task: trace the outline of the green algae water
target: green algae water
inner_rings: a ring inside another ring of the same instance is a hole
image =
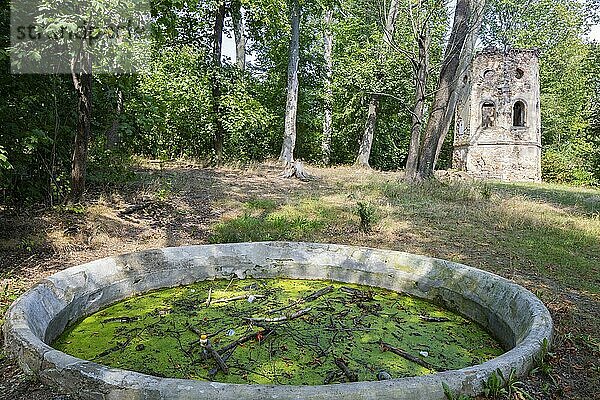
[[[110,366],[162,377],[207,380],[230,383],[297,385],[315,385],[353,381],[372,381],[384,376],[394,378],[423,375],[445,370],[458,369],[487,361],[503,353],[502,348],[482,327],[462,317],[423,300],[383,289],[325,281],[274,279],[245,279],[203,281],[189,286],[159,290],[127,299],[97,312],[67,329],[53,344],[54,348],[74,356]],[[220,369],[214,352],[218,353],[226,368]]]

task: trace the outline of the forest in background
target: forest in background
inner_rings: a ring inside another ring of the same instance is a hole
[[[367,164],[376,169],[395,170],[406,167],[412,132],[425,130],[427,111],[435,94],[452,21],[447,2],[440,0],[335,0],[219,0],[203,1],[158,0],[151,3],[154,22],[152,59],[144,71],[134,75],[90,75],[91,118],[89,142],[82,151],[87,159],[87,181],[92,184],[113,184],[131,177],[130,164],[136,156],[165,160],[183,158],[205,160],[207,164],[260,161],[280,156],[285,129],[289,66],[295,35],[298,43],[298,90],[295,159],[330,165],[359,163],[366,131],[372,126],[372,148],[368,151]],[[536,48],[540,49],[543,140],[543,174],[546,181],[598,186],[600,179],[600,45],[585,39],[590,26],[597,22],[598,1],[556,0],[488,0],[476,47],[495,45],[502,48]],[[8,205],[59,204],[70,197],[72,168],[80,106],[72,75],[11,75],[10,70],[10,4],[3,0],[0,11],[0,203]],[[222,35],[236,39],[237,58],[230,60],[222,55]],[[438,169],[451,167],[451,131],[439,155]]]

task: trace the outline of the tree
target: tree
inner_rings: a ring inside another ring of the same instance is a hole
[[[406,12],[411,40],[408,43],[408,48],[394,42],[394,48],[404,56],[408,58],[412,67],[414,91],[413,103],[410,108],[411,118],[411,129],[409,149],[407,157],[406,170],[411,171],[416,170],[421,142],[421,135],[424,123],[425,109],[428,95],[427,91],[431,68],[432,45],[437,41],[441,40],[437,29],[445,19],[445,3],[441,0],[422,1],[406,4]]]
[[[377,120],[377,116],[380,103],[380,93],[372,93],[369,100],[367,118],[365,125],[364,133],[362,139],[355,165],[362,168],[370,168],[369,162]],[[384,48],[380,53],[379,60],[380,65],[385,62],[386,54],[389,50],[391,41],[393,40],[399,6],[399,0],[391,0],[385,23],[383,32]],[[381,73],[376,73],[376,79],[382,79]]]
[[[76,61],[74,57],[72,64],[72,70],[71,74],[74,86],[77,93],[78,103],[77,126],[74,143],[73,156],[71,170],[71,191],[70,200],[79,202],[85,190],[87,164],[89,140],[91,136],[92,98],[92,82],[91,61],[87,54],[84,69],[78,72],[75,68]]]
[[[286,169],[294,170],[294,151],[296,142],[297,128],[296,124],[298,107],[298,93],[299,87],[298,72],[300,45],[300,6],[298,0],[290,0],[290,14],[291,36],[289,50],[289,54],[287,78],[287,97],[285,113],[285,129],[283,142],[280,156],[280,160]]]
[[[323,21],[324,25],[323,34],[324,50],[325,72],[324,95],[324,110],[322,147],[322,162],[326,165],[330,164],[331,150],[331,141],[333,126],[333,57],[334,37],[332,28],[333,22],[333,7],[328,7],[325,11]]]
[[[418,163],[415,169],[407,169],[405,178],[409,181],[419,181],[432,178],[439,147],[449,129],[450,121],[449,117],[454,111],[457,99],[456,89],[461,73],[460,67],[466,65],[465,58],[473,51],[469,47],[469,35],[474,35],[479,29],[485,0],[457,0],[452,29],[448,43],[446,47],[444,57],[436,90],[432,103],[424,133],[423,142],[420,147]]]
[[[214,139],[214,148],[217,166],[221,164],[223,156],[223,149],[225,132],[223,126],[221,104],[221,94],[220,79],[222,52],[222,39],[226,9],[225,0],[219,0],[215,12],[215,16],[213,32],[213,43],[212,60],[213,66],[212,89],[213,113],[215,126]]]
[[[247,43],[245,22],[241,0],[232,0],[231,5],[231,15],[233,23],[233,28],[236,45],[236,65],[241,71],[245,70],[246,62],[246,43]]]

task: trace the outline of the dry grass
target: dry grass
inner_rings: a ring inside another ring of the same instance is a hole
[[[324,169],[309,168],[315,179],[307,183],[279,178],[279,167],[273,164],[254,165],[244,170],[237,168],[204,169],[192,163],[165,164],[145,164],[137,172],[138,179],[121,190],[89,193],[84,206],[32,212],[28,215],[0,214],[0,313],[17,296],[39,279],[63,268],[109,255],[158,247],[240,240],[297,240],[348,244],[400,250],[453,260],[491,271],[516,281],[538,294],[547,304],[557,325],[558,348],[552,362],[552,379],[539,375],[528,378],[528,391],[539,399],[590,399],[589,388],[600,387],[600,370],[597,362],[600,350],[600,191],[553,185],[478,183],[461,180],[451,181],[446,173],[443,182],[411,186],[403,185],[400,173],[385,173],[342,167]],[[0,370],[9,376],[14,387],[11,398],[29,398],[37,384],[24,382],[12,364],[0,361]],[[374,207],[371,233],[361,233],[357,202],[367,202]],[[119,213],[130,205],[148,203],[146,208],[126,216]],[[52,391],[43,391],[45,398],[52,398]]]

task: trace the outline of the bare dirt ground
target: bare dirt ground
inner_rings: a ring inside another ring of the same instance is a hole
[[[526,379],[523,389],[535,399],[600,399],[600,223],[600,191],[577,191],[573,194],[564,188],[507,187],[500,185],[470,187],[452,186],[441,191],[413,190],[397,184],[400,174],[355,170],[351,168],[307,169],[317,177],[309,182],[281,179],[279,166],[264,163],[244,170],[233,168],[204,169],[191,163],[145,163],[136,170],[137,180],[120,187],[91,188],[80,206],[21,211],[0,209],[0,314],[4,313],[9,304],[37,281],[62,269],[106,256],[153,248],[235,240],[280,239],[338,243],[394,249],[448,259],[491,271],[522,284],[540,297],[551,311],[556,327],[556,345],[543,374],[539,372]],[[24,375],[12,361],[0,352],[0,399],[55,400],[70,398]],[[369,234],[361,231],[355,204],[362,201],[377,206],[372,229]],[[260,231],[271,224],[272,231]]]

